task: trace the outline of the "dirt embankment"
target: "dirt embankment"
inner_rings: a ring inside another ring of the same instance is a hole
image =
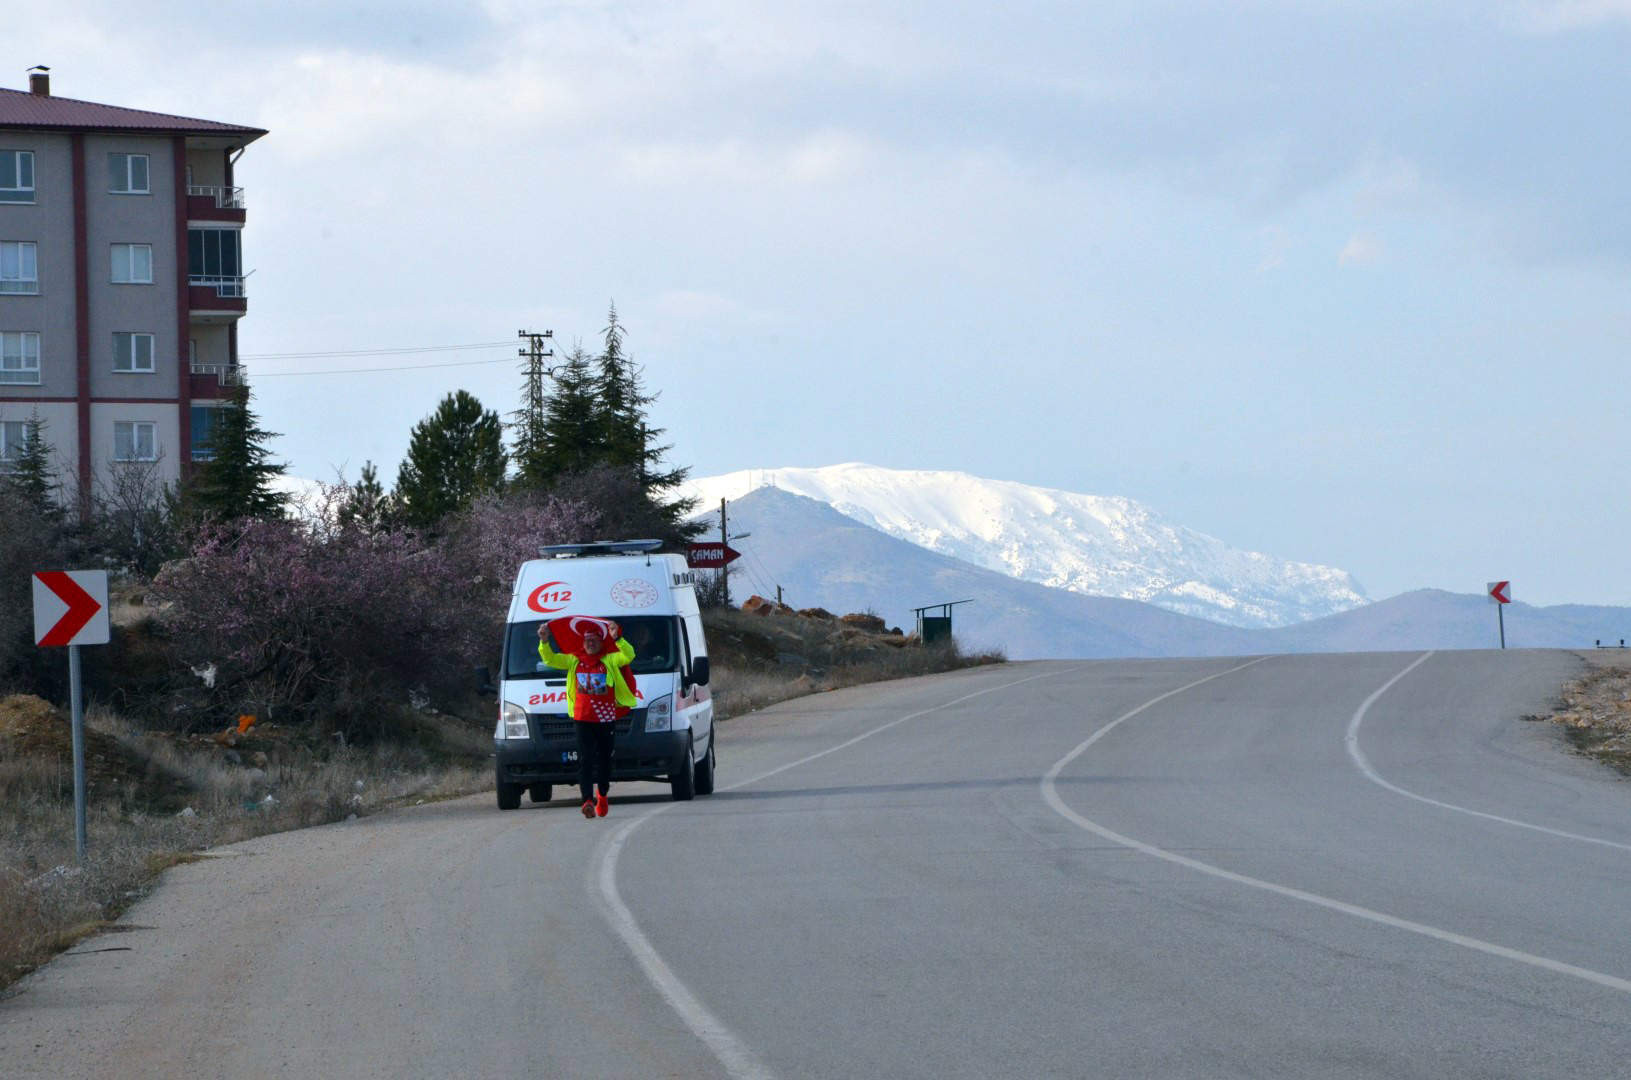
[[[1529,718],[1558,724],[1566,728],[1570,738],[1580,752],[1612,765],[1631,776],[1631,651],[1605,649],[1581,654],[1589,667],[1579,678],[1564,685],[1558,707],[1552,713]]]

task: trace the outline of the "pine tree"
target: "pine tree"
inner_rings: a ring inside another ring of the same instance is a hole
[[[533,446],[530,459],[520,462],[519,480],[524,487],[547,489],[562,475],[580,471],[600,460],[603,442],[594,375],[591,359],[579,343],[568,353],[553,371],[554,390],[545,404],[540,435]]]
[[[58,525],[63,520],[64,512],[56,497],[57,484],[51,460],[52,450],[43,437],[44,422],[35,412],[27,423],[25,439],[16,460],[16,467],[6,478],[7,483],[19,497],[45,520]]]
[[[185,504],[190,515],[228,521],[249,518],[279,518],[285,514],[288,496],[271,488],[271,478],[285,474],[287,463],[273,463],[266,442],[279,435],[260,428],[250,405],[251,395],[247,385],[239,386],[231,406],[219,410],[208,445],[212,457],[202,463],[185,493]]]
[[[393,500],[406,522],[420,528],[433,529],[446,514],[463,508],[478,495],[502,491],[507,463],[502,436],[502,424],[496,411],[484,410],[477,398],[461,389],[443,399],[434,414],[417,424],[412,434],[408,454],[399,472]]]
[[[664,459],[673,446],[655,444],[665,430],[648,427],[646,410],[659,396],[645,393],[641,370],[624,350],[625,329],[619,324],[615,303],[609,308],[608,325],[603,332],[604,347],[598,359],[595,384],[603,449],[600,461],[632,474],[660,519],[684,532],[684,519],[697,505],[694,497],[665,501],[664,494],[683,483],[689,472],[689,468],[663,468]]]
[[[392,501],[379,482],[376,468],[371,461],[365,461],[358,482],[347,486],[345,500],[338,510],[339,523],[344,526],[355,525],[369,532],[377,532],[389,522],[392,512]]]

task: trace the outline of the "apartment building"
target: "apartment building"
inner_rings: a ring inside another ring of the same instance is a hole
[[[241,235],[246,214],[243,190],[235,185],[235,164],[247,145],[267,133],[261,129],[55,97],[45,69],[34,69],[26,91],[0,88],[0,471],[13,465],[30,421],[37,415],[69,492],[85,500],[122,465],[147,467],[173,483],[207,455],[211,420],[229,403],[240,376],[236,329],[248,306]]]

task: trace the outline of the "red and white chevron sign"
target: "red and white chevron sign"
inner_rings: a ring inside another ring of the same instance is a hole
[[[45,646],[78,645],[104,645],[110,641],[107,577],[106,571],[46,571],[33,574],[33,607],[36,645]]]
[[[1487,592],[1492,601],[1498,604],[1511,604],[1510,581],[1499,581],[1487,583]]]

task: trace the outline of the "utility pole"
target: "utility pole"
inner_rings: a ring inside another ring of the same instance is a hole
[[[514,413],[520,434],[517,440],[518,457],[526,457],[537,453],[540,448],[534,444],[543,428],[545,405],[544,378],[553,376],[553,369],[544,366],[544,361],[554,356],[553,351],[545,348],[545,341],[552,341],[553,332],[548,330],[540,333],[521,330],[517,336],[527,342],[527,346],[517,351],[526,362],[521,408]],[[517,463],[524,472],[527,466],[524,460]]]
[[[728,564],[720,567],[723,602],[723,606],[727,609],[731,607],[728,578],[729,568]],[[721,545],[728,545],[728,533],[726,499],[721,498],[720,513]]]

